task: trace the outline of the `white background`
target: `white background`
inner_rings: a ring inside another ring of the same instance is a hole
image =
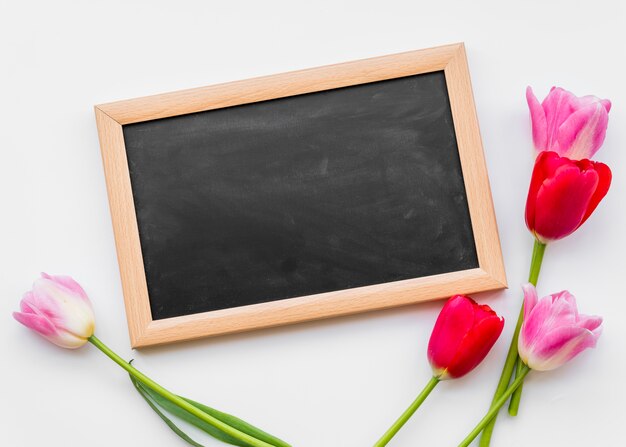
[[[2,211],[0,222],[0,444],[8,446],[172,446],[183,445],[140,399],[121,370],[90,345],[78,351],[62,351],[14,322],[10,314],[39,271],[73,275],[89,292],[97,313],[97,334],[126,359],[136,358],[136,366],[172,390],[239,416],[301,447],[359,447],[371,445],[406,407],[430,377],[425,348],[440,302],[132,352],[130,347],[93,110],[93,104],[456,42],[465,41],[496,209],[510,290],[476,296],[507,318],[505,332],[485,362],[466,378],[441,384],[390,446],[454,446],[469,432],[487,408],[501,368],[520,303],[520,285],[526,278],[532,242],[522,219],[533,156],[524,90],[530,83],[541,98],[554,83],[580,94],[593,94],[613,100],[606,142],[596,158],[611,165],[615,177],[610,193],[591,218],[575,235],[548,247],[539,286],[541,295],[567,288],[578,297],[581,311],[605,316],[605,331],[598,345],[558,371],[529,375],[519,418],[500,417],[494,436],[493,446],[623,446],[625,386],[619,380],[626,369],[626,300],[623,283],[626,274],[624,221],[626,129],[625,8],[622,1],[523,1],[516,6],[502,1],[369,2],[365,1],[260,2],[158,1],[1,1],[0,13],[0,188]]]

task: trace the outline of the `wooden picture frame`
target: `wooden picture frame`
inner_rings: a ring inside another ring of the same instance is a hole
[[[458,293],[471,293],[506,288],[506,280],[498,233],[463,43],[444,46],[205,87],[94,106],[95,110],[120,269],[131,343],[135,348],[228,333],[385,308],[449,296]],[[437,71],[444,71],[454,124],[479,266],[473,269],[351,289],[152,321],[149,299],[122,126],[128,124],[355,85]]]

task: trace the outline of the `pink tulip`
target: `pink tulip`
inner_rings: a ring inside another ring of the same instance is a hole
[[[603,143],[608,123],[608,115],[612,103],[606,99],[600,99],[594,96],[577,97],[573,94],[561,88],[553,87],[543,103],[539,103],[532,90],[529,86],[526,92],[526,96],[531,116],[533,140],[536,151],[554,151],[560,155],[574,160],[589,159],[594,155]]]
[[[211,436],[233,445],[244,445],[252,447],[291,447],[287,443],[235,417],[174,394],[140,372],[129,362],[117,354],[94,335],[95,325],[94,313],[91,303],[82,287],[69,276],[53,276],[43,273],[42,277],[35,281],[32,290],[26,293],[20,303],[21,312],[14,312],[13,316],[18,322],[35,331],[56,345],[72,349],[80,347],[89,342],[128,373],[136,390],[150,406],[166,423],[174,432],[189,444],[199,445],[180,429],[162,413],[162,409],[177,415]]]
[[[53,343],[61,347],[73,349],[83,346],[94,333],[95,327],[95,318],[92,306],[85,292],[79,284],[70,277],[66,276],[52,276],[42,272],[42,277],[35,282],[31,291],[25,293],[20,304],[21,312],[13,312],[14,318],[25,326],[35,331]]]
[[[545,371],[557,368],[572,359],[584,350],[595,346],[600,335],[602,318],[597,316],[587,316],[578,313],[575,297],[567,291],[563,291],[538,300],[535,287],[531,284],[523,286],[524,296],[524,322],[521,329],[518,344],[519,354],[524,363],[534,370]]]
[[[450,298],[443,307],[435,324],[428,346],[428,359],[431,365],[434,376],[441,380],[461,377],[476,367],[486,356],[501,334],[504,324],[504,319],[496,314],[489,306],[477,304],[472,298],[462,295],[457,295]]]

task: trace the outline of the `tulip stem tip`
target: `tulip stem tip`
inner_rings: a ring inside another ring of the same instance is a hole
[[[421,392],[413,402],[379,440],[374,445],[374,447],[382,447],[388,444],[388,443],[410,418],[420,406],[440,381],[438,377],[433,376]]]

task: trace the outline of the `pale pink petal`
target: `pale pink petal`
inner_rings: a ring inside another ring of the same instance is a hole
[[[584,328],[576,326],[563,326],[549,329],[538,338],[535,344],[535,348],[533,350],[536,356],[540,358],[549,358],[554,356],[566,346],[570,341],[575,339],[583,334],[590,332]]]
[[[557,87],[553,87],[548,95],[544,100],[542,104],[546,117],[547,135],[547,140],[545,150],[551,150],[559,152],[559,147],[557,139],[557,132],[562,123],[576,110],[576,106],[578,102],[578,98],[571,93],[563,89]]]
[[[31,329],[46,337],[54,336],[57,332],[55,327],[45,316],[32,313],[14,312],[13,317],[19,322],[30,329]]]
[[[578,318],[578,311],[576,305],[575,297],[567,291],[565,290],[544,298],[552,301],[549,318],[546,319],[544,323],[545,330],[550,330],[550,329],[562,326],[575,325]]]
[[[601,99],[596,96],[592,95],[587,95],[579,98],[579,108],[580,108],[597,103],[600,103],[605,109],[607,113],[610,112],[612,104],[610,100],[606,99]]]
[[[34,303],[34,297],[32,291],[25,292],[20,303],[20,307],[22,312],[27,313],[37,313],[37,314],[41,313],[37,308]]]
[[[78,335],[82,338],[92,336],[95,326],[95,316],[90,302],[75,294],[70,292],[67,288],[58,285],[55,281],[44,277],[35,281],[32,289],[33,293],[34,304],[54,325],[59,331],[64,330],[72,334]]]
[[[42,272],[41,275],[44,279],[49,279],[59,285],[66,288],[69,292],[77,295],[85,300],[88,300],[88,296],[82,287],[72,278],[68,276],[58,275],[50,275],[46,273]]]
[[[39,279],[34,282],[31,294],[29,298],[29,304],[35,306],[38,310],[52,321],[61,314],[60,295],[57,291],[56,287],[52,281],[47,279]]]
[[[575,111],[559,126],[557,135],[558,151],[561,155],[575,160],[586,159],[590,159],[598,150],[601,146],[605,138],[606,130],[608,123],[608,113],[604,106],[599,101]]]
[[[576,307],[576,300],[573,294],[566,290],[562,290],[562,291],[549,295],[551,298],[553,303],[557,301],[562,300],[574,308],[575,311]]]
[[[538,342],[537,346],[528,358],[528,365],[533,369],[541,371],[551,370],[557,368],[572,359],[584,350],[590,348],[595,347],[601,331],[592,332],[580,327],[562,327],[549,332]]]
[[[38,314],[18,312],[14,312],[13,317],[19,322],[30,329],[38,333],[51,342],[63,348],[74,349],[81,347],[87,342],[87,338],[78,336],[64,330],[58,328],[48,319],[44,315]]]
[[[585,328],[590,331],[594,331],[599,328],[603,321],[602,317],[596,316],[579,315],[578,321],[578,325]]]
[[[68,349],[76,349],[86,344],[88,340],[80,336],[75,335],[69,332],[64,331],[60,330],[57,334],[53,336],[47,337],[49,341],[61,347]]]
[[[527,320],[529,315],[532,309],[537,305],[538,299],[536,288],[531,283],[527,283],[522,286],[524,297],[524,320]]]
[[[549,318],[552,302],[543,298],[537,302],[537,303],[525,318],[520,333],[520,344],[523,340],[524,345],[529,347],[532,346],[536,338],[540,333],[543,328],[545,320]]]
[[[536,150],[541,151],[546,149],[547,141],[547,126],[545,113],[543,108],[534,94],[531,87],[529,85],[526,90],[526,96],[531,118],[533,142]]]

